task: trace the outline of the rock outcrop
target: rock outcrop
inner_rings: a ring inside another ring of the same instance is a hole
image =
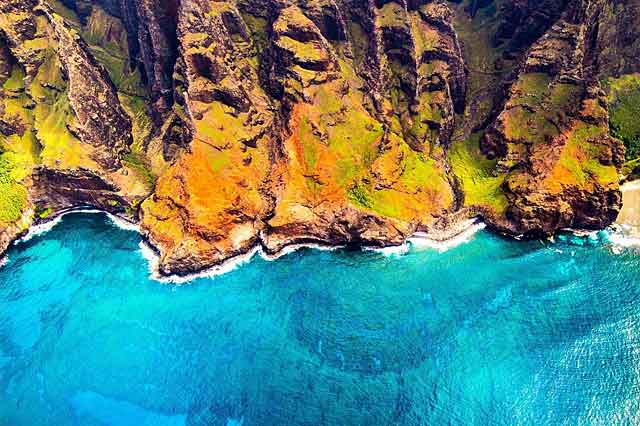
[[[613,222],[620,207],[619,176],[624,160],[624,148],[609,129],[609,80],[638,72],[638,0],[495,0],[452,2],[441,0],[258,0],[201,1],[197,0],[64,0],[5,0],[0,6],[0,186],[9,189],[0,203],[3,245],[27,226],[65,208],[88,205],[129,216],[140,223],[145,236],[160,253],[162,274],[185,274],[211,266],[259,245],[272,254],[293,243],[310,243],[384,246],[398,244],[416,231],[434,232],[462,218],[480,214],[499,232],[533,237],[550,234],[564,227],[602,228]]]
[[[617,172],[624,162],[624,152],[620,142],[610,136],[606,101],[593,69],[587,67],[589,58],[593,55],[590,34],[595,30],[589,14],[598,13],[595,2],[585,0],[572,4],[563,15],[527,52],[516,81],[510,88],[503,110],[485,133],[481,142],[483,151],[491,158],[499,158],[496,172],[508,174],[503,187],[510,204],[505,217],[498,225],[518,234],[544,235],[560,228],[580,228],[599,229],[608,225],[615,219],[621,206]]]

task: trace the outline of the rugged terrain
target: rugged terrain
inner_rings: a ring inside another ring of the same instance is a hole
[[[640,0],[468,0],[464,1],[390,0],[0,0],[0,250],[31,226],[71,207],[92,206],[138,221],[149,242],[161,253],[161,273],[186,274],[218,263],[260,244],[271,254],[294,242],[381,246],[397,244],[416,231],[439,232],[463,218],[479,215],[497,232],[534,238],[568,227],[598,229],[613,223],[621,206],[619,180],[634,170],[640,147]]]

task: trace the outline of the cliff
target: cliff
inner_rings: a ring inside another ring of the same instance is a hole
[[[215,1],[191,0],[4,0],[0,6],[0,238],[1,249],[32,224],[71,206],[93,206],[138,220],[145,235],[161,255],[160,272],[184,274],[211,266],[259,245],[272,254],[293,243],[309,243],[386,246],[398,244],[416,231],[436,232],[465,217],[480,215],[496,230],[510,235],[543,236],[567,227],[604,228],[615,220],[621,205],[619,176],[631,172],[640,153],[640,128],[634,118],[640,103],[640,0],[468,0],[461,2],[417,0],[237,0]]]

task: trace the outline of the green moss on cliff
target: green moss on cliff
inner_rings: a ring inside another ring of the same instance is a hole
[[[146,92],[142,84],[139,71],[132,66],[132,62],[129,56],[127,33],[122,23],[119,19],[109,15],[99,6],[94,6],[85,26],[81,29],[81,35],[88,44],[93,55],[106,69],[111,79],[119,91],[132,95],[144,96]]]
[[[404,27],[408,29],[408,22],[406,18],[406,12],[400,4],[393,2],[389,2],[383,6],[379,9],[378,16],[378,25],[381,27]]]
[[[496,46],[495,37],[500,21],[496,16],[494,7],[489,7],[481,10],[471,18],[468,12],[471,1],[463,1],[456,5],[450,2],[449,4],[455,11],[454,25],[460,42],[468,69],[468,104],[465,114],[466,121],[470,123],[469,128],[475,127],[484,122],[497,106],[495,101],[500,99],[496,95],[501,89],[501,78],[512,70],[512,62],[503,59],[504,45]]]
[[[0,223],[12,223],[19,220],[26,205],[27,197],[27,192],[23,185],[19,184],[14,178],[13,173],[14,167],[12,163],[5,158],[5,154],[0,155]]]
[[[147,189],[153,189],[154,185],[155,185],[156,177],[151,170],[151,166],[149,162],[144,154],[140,152],[131,152],[124,155],[123,159],[123,163],[139,175],[146,185]]]
[[[24,85],[24,81],[25,75],[23,69],[17,66],[14,66],[11,74],[9,78],[3,85],[3,89],[9,91],[17,92],[18,91],[24,90],[25,86]]]
[[[606,81],[604,85],[607,92],[610,105],[610,126],[613,135],[622,140],[626,148],[626,156],[627,160],[633,160],[640,157],[640,74],[629,74],[616,79],[610,79]]]
[[[408,222],[419,218],[426,219],[430,213],[447,208],[451,201],[449,186],[444,169],[434,160],[423,153],[415,152],[397,135],[391,135],[387,145],[386,151],[379,156],[371,168],[371,172],[363,177],[349,188],[348,197],[352,203],[364,209],[372,211],[382,216]]]
[[[502,188],[506,175],[495,175],[494,172],[496,164],[496,160],[489,160],[480,152],[479,145],[480,133],[475,133],[466,140],[454,143],[449,153],[451,166],[461,185],[464,193],[465,205],[470,206],[477,206],[488,207],[500,214],[507,210],[508,202]]]
[[[153,124],[147,103],[148,99],[143,97],[127,95],[123,93],[119,93],[119,99],[121,104],[131,119],[132,125],[133,143],[131,147],[132,151],[137,152],[143,152],[153,130]]]
[[[600,127],[584,123],[580,123],[572,132],[567,141],[558,163],[570,172],[578,185],[585,185],[591,178],[595,179],[602,185],[607,185],[618,181],[618,174],[616,168],[611,165],[602,165],[598,159],[601,147],[595,143],[600,138],[605,136],[603,131]]]

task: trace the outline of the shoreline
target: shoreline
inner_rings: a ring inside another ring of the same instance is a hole
[[[244,253],[232,256],[219,263],[191,273],[163,275],[160,271],[160,253],[146,237],[137,223],[121,215],[90,206],[81,206],[64,209],[54,213],[48,218],[35,225],[13,239],[8,246],[20,244],[51,231],[67,215],[76,213],[95,214],[104,214],[118,228],[126,231],[138,233],[141,238],[139,245],[139,253],[147,261],[150,278],[161,283],[170,284],[185,284],[200,278],[210,278],[230,272],[249,262],[257,255],[267,261],[273,261],[304,248],[325,251],[333,251],[346,248],[346,245],[332,245],[315,242],[295,243],[287,244],[278,252],[271,254],[267,252],[260,241]],[[388,257],[404,255],[413,248],[419,250],[432,249],[442,253],[472,240],[476,233],[486,230],[496,235],[516,240],[521,240],[516,236],[503,234],[494,230],[483,219],[480,214],[471,217],[457,218],[446,227],[441,229],[433,229],[426,232],[418,231],[408,236],[402,244],[382,247],[363,245],[359,247],[362,251],[376,252]],[[636,236],[626,234],[631,229],[637,229],[635,226],[616,222],[611,226],[617,233],[612,235],[612,243],[625,247],[640,245],[640,233]],[[586,236],[600,231],[567,228],[558,231],[571,233],[578,236]],[[640,180],[626,183],[623,192],[631,190],[640,192]],[[5,250],[0,256],[0,268],[9,261]]]
[[[159,252],[144,235],[138,224],[120,215],[90,206],[81,206],[66,209],[53,213],[50,217],[40,223],[31,226],[27,231],[13,239],[9,245],[14,246],[45,234],[54,228],[67,215],[76,213],[93,214],[104,214],[118,229],[137,233],[141,236],[140,253],[147,262],[150,276],[154,280],[162,283],[173,284],[184,284],[199,278],[210,278],[230,272],[247,263],[257,255],[268,261],[272,261],[304,248],[325,251],[333,251],[345,248],[345,245],[333,245],[309,242],[305,243],[293,243],[285,245],[281,250],[274,254],[267,253],[260,242],[251,248],[245,253],[230,257],[222,262],[192,273],[164,275],[160,271],[159,265],[160,259]],[[402,244],[384,247],[361,245],[360,250],[377,252],[385,256],[390,256],[407,253],[411,245],[420,249],[434,249],[443,252],[469,241],[478,232],[488,227],[479,215],[474,217],[456,221],[453,225],[441,230],[432,230],[428,232],[417,232],[407,237]],[[0,256],[0,268],[8,261],[6,250]]]
[[[151,278],[159,282],[169,284],[185,284],[200,278],[212,278],[230,272],[251,261],[256,255],[267,261],[273,261],[302,249],[310,249],[324,251],[333,251],[344,249],[346,245],[330,245],[315,243],[294,243],[287,245],[277,253],[271,254],[267,253],[260,242],[247,252],[229,258],[220,263],[196,272],[183,275],[176,274],[164,275],[160,273],[159,263],[160,259],[158,252],[144,237],[139,245],[142,256],[147,260]],[[359,248],[363,251],[376,252],[388,257],[408,253],[411,244],[421,249],[428,248],[436,249],[441,253],[467,242],[478,232],[488,227],[478,216],[461,222],[445,230],[429,233],[417,232],[408,237],[403,244],[385,247],[369,246],[364,245]]]

